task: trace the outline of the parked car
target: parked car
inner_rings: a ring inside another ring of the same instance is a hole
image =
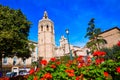
[[[19,75],[26,75],[30,73],[28,71],[24,69],[25,70],[19,70]]]
[[[22,68],[16,67],[12,67],[12,71],[11,72],[7,72],[6,75],[8,77],[15,77],[20,75],[23,76],[21,75],[25,75],[29,74],[29,72],[30,68]]]
[[[17,73],[15,72],[7,72],[6,75],[6,77],[13,77],[17,76]]]

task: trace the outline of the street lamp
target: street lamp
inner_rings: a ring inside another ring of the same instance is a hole
[[[66,29],[65,31],[67,36],[69,48],[70,58],[71,61],[72,59],[72,51],[70,49],[69,37],[69,29]]]

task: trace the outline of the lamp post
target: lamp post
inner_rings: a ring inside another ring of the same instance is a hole
[[[67,36],[69,48],[70,58],[71,61],[72,59],[72,51],[70,49],[69,37],[69,29],[66,29],[65,31]]]

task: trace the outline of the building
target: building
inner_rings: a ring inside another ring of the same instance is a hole
[[[115,28],[112,28],[101,33],[100,36],[104,37],[102,38],[105,39],[107,43],[102,46],[104,47],[111,48],[112,46],[117,44],[118,42],[119,40],[120,42],[120,29],[117,27],[113,27]]]
[[[31,55],[32,56],[28,58],[23,61],[23,59],[22,58],[18,58],[17,56],[12,57],[14,58],[8,57],[2,58],[2,68],[3,74],[4,76],[6,72],[10,72],[12,68],[13,67],[26,68],[31,68],[32,67],[31,64],[32,62],[37,61],[37,43],[32,41],[30,41],[30,44],[33,44],[35,47]]]
[[[56,46],[55,49],[55,57],[58,57],[63,56],[70,53],[70,51],[71,50],[72,50],[72,54],[73,56],[77,56],[82,55],[83,56],[87,56],[87,50],[90,50],[88,48],[84,47],[83,48],[76,46],[70,44],[70,49],[69,51],[69,44],[67,39],[63,36],[62,35],[60,41],[59,39],[60,45],[61,46]]]
[[[39,59],[44,59],[48,60],[52,57],[54,57],[55,50],[55,46],[54,33],[54,23],[49,19],[46,11],[45,10],[43,18],[40,20],[39,19],[38,30],[38,55]]]
[[[53,21],[48,18],[48,15],[46,11],[45,11],[42,19],[40,21],[39,19],[38,30],[38,56],[40,60],[43,59],[50,60],[51,57],[56,57],[60,58],[58,57],[63,56],[66,54],[69,54],[70,52],[71,49],[72,50],[72,54],[73,56],[77,55],[81,55],[85,56],[87,55],[86,50],[87,52],[88,48],[82,48],[75,46],[69,44],[67,39],[63,36],[61,36],[60,42],[60,46],[55,46],[55,38],[54,25]],[[70,45],[70,49],[69,48]]]

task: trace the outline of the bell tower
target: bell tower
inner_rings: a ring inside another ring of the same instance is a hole
[[[54,52],[55,47],[54,34],[54,24],[48,17],[48,15],[46,11],[44,11],[44,14],[42,19],[40,21],[39,19],[38,30],[38,55],[39,59],[44,59],[48,60],[52,57],[54,57],[55,50]]]

